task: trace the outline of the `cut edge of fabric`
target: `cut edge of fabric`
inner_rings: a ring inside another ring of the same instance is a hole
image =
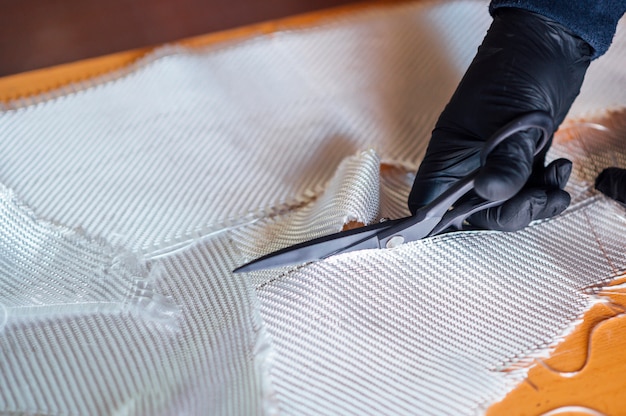
[[[4,327],[29,321],[60,316],[74,316],[97,313],[129,313],[143,320],[171,330],[176,328],[181,309],[170,297],[156,292],[155,283],[162,277],[163,269],[146,264],[134,253],[120,246],[113,246],[102,238],[88,236],[82,229],[73,229],[41,219],[7,187],[0,185],[0,214],[8,226],[3,229],[2,244],[4,253],[3,270],[4,276],[0,275],[0,283],[4,288],[0,303],[0,334]]]

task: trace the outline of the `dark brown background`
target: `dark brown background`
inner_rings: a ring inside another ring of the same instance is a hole
[[[183,38],[336,6],[357,2],[359,0],[0,0],[0,76],[7,75],[131,49],[174,41]]]

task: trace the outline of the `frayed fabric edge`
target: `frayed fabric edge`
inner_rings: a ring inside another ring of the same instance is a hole
[[[138,256],[126,248],[112,245],[102,238],[89,236],[81,229],[74,229],[38,218],[34,211],[19,199],[13,190],[0,183],[0,197],[3,207],[0,211],[5,217],[3,234],[13,234],[13,241],[30,238],[40,243],[52,242],[57,246],[52,250],[36,250],[12,262],[10,257],[18,254],[5,253],[5,262],[9,263],[0,279],[5,279],[6,284],[15,288],[22,284],[36,283],[28,289],[33,293],[29,302],[15,295],[11,300],[6,292],[0,299],[0,334],[8,326],[34,320],[62,316],[72,316],[90,314],[127,313],[146,321],[171,329],[177,327],[176,321],[182,309],[168,296],[158,293],[154,283],[163,277],[163,270],[146,263]],[[45,299],[38,299],[37,282],[52,288]],[[66,262],[53,268],[50,264],[60,259]],[[87,267],[76,266],[86,261],[94,262]],[[66,274],[55,274],[60,269]],[[59,287],[54,288],[55,280]],[[23,282],[15,281],[22,278]]]

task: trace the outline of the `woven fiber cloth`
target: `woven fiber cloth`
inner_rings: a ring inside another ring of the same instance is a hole
[[[569,187],[574,203],[563,215],[514,234],[491,232],[456,233],[415,242],[391,250],[355,252],[308,265],[239,275],[230,272],[242,263],[278,248],[339,230],[347,223],[364,223],[407,215],[406,199],[434,123],[473,56],[490,22],[485,1],[412,2],[392,7],[368,9],[314,28],[276,33],[208,49],[166,48],[125,71],[49,94],[4,106],[0,119],[0,413],[174,415],[295,414],[479,414],[520,382],[535,357],[546,356],[597,299],[598,290],[626,268],[624,209],[593,191],[594,176],[605,166],[626,166],[626,113],[605,111],[626,105],[624,65],[626,32],[621,24],[610,52],[592,64],[581,94],[548,157],[571,157],[576,167]]]

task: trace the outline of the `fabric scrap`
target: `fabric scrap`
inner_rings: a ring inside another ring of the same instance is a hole
[[[88,238],[84,233],[38,219],[34,213],[20,201],[12,190],[0,185],[0,303],[2,312],[0,334],[4,325],[32,319],[51,319],[56,316],[117,313],[132,313],[149,322],[175,326],[180,309],[169,297],[157,292],[154,287],[154,280],[158,278],[158,270],[148,270],[133,253],[120,247],[114,247],[101,239]]]
[[[273,251],[307,240],[341,231],[345,225],[354,222],[362,224],[369,224],[377,218],[379,212],[380,186],[380,164],[378,156],[372,149],[343,160],[337,168],[333,177],[319,195],[313,197],[311,202],[297,209],[293,208],[282,215],[277,214],[264,220],[256,221],[247,226],[237,227],[230,232],[233,242],[239,249],[244,260],[249,261]],[[255,286],[261,285],[264,280],[263,276],[272,277],[275,273],[260,272],[252,274]]]
[[[370,250],[340,255],[293,270],[257,289],[262,313],[277,352],[272,372],[280,405],[285,414],[471,414],[502,398],[510,389],[521,381],[535,358],[546,357],[563,336],[569,332],[591,303],[589,286],[598,288],[613,277],[615,264],[625,265],[626,245],[623,240],[610,265],[605,256],[605,241],[626,234],[626,223],[614,224],[615,207],[603,201],[597,201],[554,220],[539,224],[519,233],[456,233],[419,241],[390,250]],[[594,218],[593,226],[586,218]]]

